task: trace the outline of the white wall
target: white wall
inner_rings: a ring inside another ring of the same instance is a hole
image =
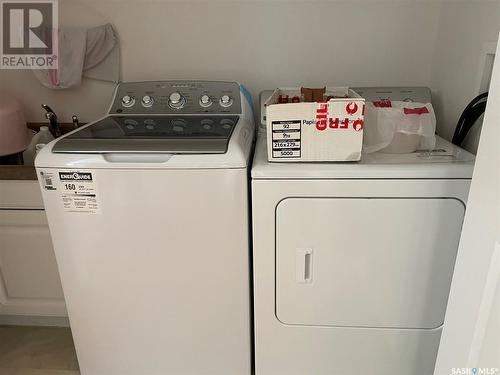
[[[108,21],[115,25],[122,42],[123,80],[162,79],[214,79],[237,80],[246,84],[256,97],[259,91],[281,85],[322,85],[326,83],[342,85],[428,85],[439,16],[439,2],[406,0],[296,1],[228,1],[108,0],[60,0],[61,24],[94,25]],[[40,103],[45,102],[53,106],[63,120],[68,121],[73,112],[79,113],[84,121],[89,121],[104,113],[109,105],[113,85],[87,81],[79,88],[58,92],[43,88],[28,71],[0,71],[0,94],[14,95],[23,100],[31,121],[43,119]]]
[[[496,290],[495,294],[493,298],[492,305],[488,319],[488,321],[486,325],[479,356],[478,365],[480,367],[491,367],[500,369],[500,276],[497,281]],[[498,250],[500,255],[500,249],[496,249]]]
[[[114,24],[121,39],[122,49],[123,80],[166,79],[208,79],[237,80],[247,85],[256,98],[260,90],[281,86],[331,84],[361,86],[419,85],[432,87],[438,120],[438,132],[450,139],[461,111],[476,94],[477,76],[481,59],[480,52],[483,42],[496,40],[500,22],[499,0],[334,0],[328,1],[278,0],[60,0],[61,25],[91,26],[109,22]],[[42,101],[52,105],[63,121],[69,121],[72,113],[78,113],[84,122],[95,119],[107,110],[113,88],[112,84],[85,80],[81,87],[62,91],[53,91],[42,87],[29,71],[0,70],[0,95],[13,95],[24,101],[29,121],[43,120]]]
[[[483,67],[482,49],[485,43],[497,40],[500,24],[500,2],[487,0],[456,0],[454,1],[444,1],[441,8],[430,81],[433,92],[433,101],[438,121],[438,133],[448,139],[452,137],[461,112],[472,99],[479,94],[480,71]]]
[[[449,375],[453,368],[497,368],[496,372],[490,371],[489,374],[497,374],[500,366],[500,330],[498,317],[500,298],[498,286],[500,277],[500,153],[498,148],[500,137],[500,60],[497,60],[494,68],[489,99],[485,114],[481,138],[468,200],[466,213],[456,262],[435,371],[435,375]]]

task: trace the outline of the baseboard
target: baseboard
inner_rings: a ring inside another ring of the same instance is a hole
[[[31,326],[44,326],[65,327],[69,327],[69,320],[67,317],[51,316],[38,316],[16,315],[0,315],[0,325],[8,325]]]

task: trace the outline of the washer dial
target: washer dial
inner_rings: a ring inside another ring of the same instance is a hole
[[[178,92],[174,92],[170,94],[168,103],[170,107],[176,109],[180,109],[183,107],[184,107],[186,100],[184,96],[183,96]]]
[[[233,99],[228,95],[223,95],[220,99],[220,104],[221,106],[226,108],[231,106],[233,102]]]
[[[121,100],[122,106],[127,108],[132,107],[135,103],[135,98],[129,95],[124,95]]]
[[[147,95],[144,95],[141,102],[143,107],[147,107],[147,108],[152,106],[154,102],[154,100],[151,96]]]
[[[205,94],[201,96],[199,102],[200,106],[206,108],[210,107],[213,103],[209,95]]]

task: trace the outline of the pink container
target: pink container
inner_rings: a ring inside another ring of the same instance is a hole
[[[0,100],[0,156],[13,154],[24,151],[29,145],[33,134],[28,130],[21,103],[13,98],[4,98]]]

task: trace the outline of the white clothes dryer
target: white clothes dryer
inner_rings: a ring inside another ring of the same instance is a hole
[[[258,138],[252,172],[252,185],[255,339],[256,374],[327,374],[331,375],[360,374],[432,374],[441,334],[474,162],[473,155],[438,137],[436,148],[431,152],[422,151],[409,154],[369,154],[356,163],[271,163],[267,161],[265,133],[261,133]],[[421,94],[430,95],[430,91],[420,88],[400,88],[368,89],[356,89],[368,100],[386,98],[422,101]]]

